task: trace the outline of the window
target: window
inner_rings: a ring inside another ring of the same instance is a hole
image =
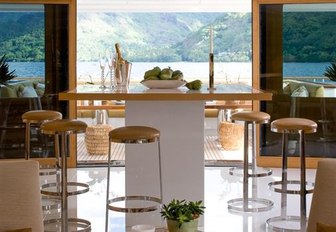
[[[257,6],[259,19],[254,26],[259,29],[254,38],[258,37],[260,49],[254,51],[258,52],[254,66],[260,83],[260,87],[274,93],[272,102],[263,102],[260,109],[270,113],[272,120],[285,117],[301,117],[311,119],[318,123],[318,133],[307,135],[306,140],[307,146],[306,155],[310,157],[336,157],[332,152],[335,142],[335,112],[336,84],[324,76],[325,69],[336,59],[335,31],[336,25],[334,18],[336,10],[336,4],[317,4],[318,1],[307,1],[308,4],[261,4]],[[269,125],[262,130],[261,137],[262,151],[260,156],[277,156],[281,154],[281,135],[270,132]],[[288,148],[291,156],[297,156],[299,148],[295,136],[290,138]]]
[[[186,0],[182,1],[156,1],[152,0],[136,1],[102,1],[78,0],[77,29],[77,81],[79,85],[88,82],[99,82],[101,73],[98,58],[113,53],[115,42],[120,44],[124,58],[133,63],[132,68],[131,80],[137,82],[141,80],[145,71],[156,66],[163,68],[170,66],[173,70],[178,69],[182,71],[186,80],[201,79],[207,82],[209,73],[208,57],[209,51],[209,27],[214,27],[215,82],[242,82],[251,83],[251,2],[247,0],[231,1],[221,1],[217,0],[205,1]],[[109,69],[105,64],[104,75],[108,75]]]
[[[0,57],[5,57],[9,73],[15,74],[14,78],[1,84],[0,87],[0,158],[24,158],[24,133],[25,128],[22,122],[21,115],[28,110],[47,109],[56,110],[62,112],[63,116],[67,117],[68,107],[66,102],[59,102],[57,94],[61,91],[68,89],[69,78],[69,57],[68,5],[46,4],[41,4],[40,0],[38,4],[20,4],[13,2],[14,4],[0,3],[0,20],[1,24],[0,33],[0,44],[1,50]],[[32,157],[47,157],[53,155],[53,142],[45,138],[39,133],[37,127],[31,130],[34,136],[32,150]]]

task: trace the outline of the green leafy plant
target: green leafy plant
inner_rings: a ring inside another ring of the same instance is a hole
[[[15,70],[14,70],[10,72],[9,70],[9,66],[7,62],[6,55],[3,55],[0,59],[0,84],[6,85],[8,81],[16,77],[15,72]]]
[[[162,217],[168,220],[173,220],[178,222],[178,227],[180,228],[184,222],[188,222],[198,218],[201,215],[203,215],[205,207],[202,205],[202,201],[191,201],[187,202],[186,200],[179,200],[173,199],[170,203],[166,205],[164,204],[160,213]]]
[[[336,62],[334,62],[328,67],[327,67],[324,73],[324,76],[328,77],[330,80],[335,81],[336,81]]]

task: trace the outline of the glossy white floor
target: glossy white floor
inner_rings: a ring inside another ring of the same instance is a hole
[[[228,174],[228,167],[205,167],[205,204],[206,208],[204,218],[204,227],[200,231],[211,232],[217,232],[221,231],[230,232],[256,232],[267,231],[265,221],[270,217],[280,215],[280,194],[270,191],[266,185],[271,181],[280,179],[281,174],[279,169],[273,169],[273,175],[257,179],[257,190],[259,197],[269,199],[274,202],[274,207],[270,210],[266,212],[254,213],[232,213],[227,210],[227,202],[228,200],[242,196],[242,183],[241,178],[232,176]],[[106,167],[91,167],[84,168],[70,169],[68,175],[69,181],[80,181],[90,184],[90,192],[81,195],[69,197],[69,211],[71,215],[76,215],[81,218],[89,220],[92,224],[92,232],[103,232],[105,223],[105,207],[106,185]],[[124,167],[114,167],[111,172],[111,188],[113,188],[112,195],[122,194],[124,190]],[[124,214],[120,213],[110,213],[110,231],[114,232],[131,231],[125,228]],[[299,195],[288,195],[288,205],[287,207],[288,215],[299,215]],[[315,175],[315,170],[307,170],[307,181],[314,181]],[[294,178],[299,178],[299,171],[296,169],[289,169],[289,177]],[[307,210],[309,214],[311,195],[307,195],[308,203]],[[51,218],[56,216],[54,211],[47,214],[46,218]]]
[[[271,217],[280,215],[281,195],[268,189],[268,183],[275,180],[280,180],[281,174],[281,169],[273,169],[273,174],[267,177],[257,178],[257,189],[258,197],[269,199],[274,202],[274,206],[270,211],[255,213],[242,213],[238,214],[229,212],[227,208],[227,201],[234,198],[242,197],[243,189],[242,178],[229,175],[229,167],[205,167],[205,200],[204,204],[206,207],[204,218],[204,227],[199,230],[206,232],[260,232],[267,231],[265,221]],[[92,232],[104,232],[105,224],[106,179],[107,167],[87,167],[85,168],[69,169],[68,177],[68,181],[78,181],[86,183],[90,185],[90,191],[81,195],[69,197],[69,211],[70,215],[76,215],[80,218],[86,219],[90,221],[92,225]],[[122,195],[124,192],[124,167],[113,167],[111,171],[111,189],[110,196]],[[110,212],[109,223],[109,231],[114,232],[122,232],[131,231],[131,229],[125,229],[125,219],[123,213],[118,213]],[[298,195],[288,195],[288,202],[287,207],[288,215],[299,215],[300,201]],[[206,119],[204,124],[205,130],[205,135],[217,135],[216,129],[217,123],[216,119]],[[299,169],[289,169],[288,174],[289,179],[299,179]],[[315,170],[307,170],[307,181],[314,181],[315,177]],[[120,126],[124,125],[124,121],[119,119],[110,119],[110,123],[115,126]],[[46,212],[46,219],[56,217],[55,211]],[[311,193],[307,197],[307,214],[308,216],[311,200]],[[163,220],[162,226],[166,225]],[[159,212],[154,212],[154,214],[159,214]]]

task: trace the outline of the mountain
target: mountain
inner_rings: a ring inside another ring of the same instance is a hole
[[[115,43],[119,43],[125,59],[134,62],[146,62],[155,61],[170,62],[175,61],[197,62],[208,61],[209,45],[209,28],[211,24],[214,30],[214,47],[215,61],[251,61],[251,13],[178,13],[174,12],[166,13],[161,12],[131,13],[103,13],[79,12],[77,17],[77,61],[97,61],[100,55],[105,55],[115,50]],[[334,18],[334,12],[284,12],[283,25],[283,52],[284,62],[330,62],[336,60],[336,22]],[[44,61],[44,14],[39,12],[0,12],[0,56],[6,54],[8,61]]]
[[[8,61],[44,61],[44,14],[39,12],[30,13],[20,12],[0,12],[0,47],[2,52],[5,53]],[[4,54],[0,54],[1,57]]]
[[[207,61],[209,50],[209,27],[213,24],[214,32],[214,52],[216,57],[216,61],[237,59],[241,61],[250,60],[251,42],[251,20],[250,14],[226,13],[87,13],[83,14],[78,14],[78,60],[85,61],[96,60],[100,54],[105,53],[107,49],[113,52],[115,42],[121,45],[125,58],[134,62],[159,61]]]

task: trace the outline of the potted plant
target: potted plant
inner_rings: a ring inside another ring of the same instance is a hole
[[[15,72],[15,70],[10,72],[9,70],[9,66],[7,62],[6,56],[4,54],[0,59],[0,84],[5,85],[6,85],[8,81],[16,77]]]
[[[186,200],[178,200],[174,199],[166,205],[164,204],[161,211],[161,216],[167,220],[167,226],[169,232],[196,232],[198,225],[198,219],[200,215],[203,215],[205,207],[202,205],[202,201],[191,201],[187,202]]]
[[[324,76],[328,77],[330,80],[335,81],[336,81],[336,62],[334,62],[328,67],[327,67],[324,73]]]

